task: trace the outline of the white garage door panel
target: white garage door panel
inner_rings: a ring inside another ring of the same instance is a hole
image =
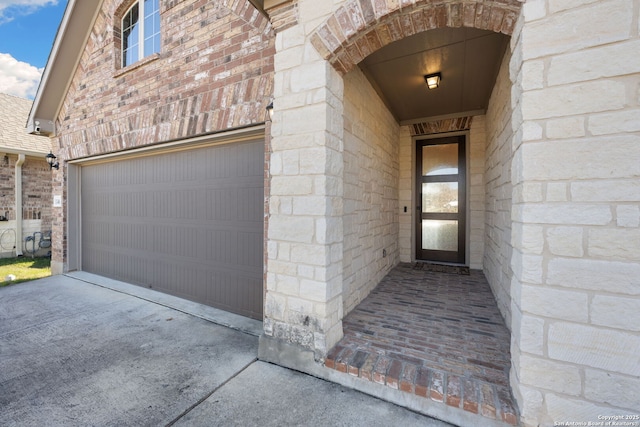
[[[264,161],[264,146],[262,140],[209,147],[85,166],[81,169],[82,257],[82,270],[141,285],[258,319],[262,319],[263,287]]]

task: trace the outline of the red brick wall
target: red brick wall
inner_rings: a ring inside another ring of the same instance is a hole
[[[51,230],[52,216],[51,208],[52,202],[52,176],[51,171],[43,155],[43,160],[28,157],[22,166],[23,189],[23,219],[38,219],[42,220],[41,229],[45,231]]]
[[[120,16],[132,2],[119,0],[106,0],[89,39],[56,122],[58,154],[61,159],[73,159],[264,122],[265,108],[272,94],[273,82],[273,61],[275,38],[267,19],[251,6],[248,1],[233,0],[213,1],[205,0],[161,1],[162,48],[160,53],[125,68],[120,68]]]
[[[51,189],[51,172],[43,156],[42,160],[28,156],[22,166],[22,191],[23,219],[39,219],[43,221],[42,226],[43,230],[51,230],[51,206],[52,202]],[[0,157],[0,215],[5,216],[10,220],[16,220],[15,207],[15,166],[17,159],[17,155],[8,154]]]
[[[265,108],[272,98],[275,45],[275,35],[268,20],[246,0],[161,0],[161,52],[122,69],[120,51],[120,22],[122,15],[132,4],[133,0],[105,0],[88,41],[56,121],[55,153],[61,162],[60,172],[54,172],[53,193],[66,199],[66,171],[65,161],[262,123],[266,118]],[[54,208],[53,261],[66,262],[67,249],[65,208]]]
[[[15,192],[14,188],[15,176],[15,163],[17,156],[13,155],[4,155],[0,157],[0,215],[5,216],[10,220],[15,218]]]

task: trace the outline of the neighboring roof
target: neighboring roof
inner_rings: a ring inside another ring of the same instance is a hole
[[[63,16],[38,88],[32,108],[28,116],[26,131],[33,134],[37,133],[35,121],[39,121],[40,135],[52,136],[55,132],[54,123],[62,102],[67,91],[85,45],[104,0],[69,0]],[[247,0],[262,13],[264,0]]]
[[[31,135],[26,132],[25,125],[32,105],[32,101],[6,94],[0,93],[0,153],[7,153],[37,155],[44,155],[50,151],[50,139],[37,136]]]

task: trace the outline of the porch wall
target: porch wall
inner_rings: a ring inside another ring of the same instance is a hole
[[[486,199],[485,232],[484,273],[489,283],[507,327],[511,330],[511,283],[512,273],[510,264],[512,251],[511,238],[512,231],[511,218],[512,191],[511,176],[512,149],[511,142],[513,135],[511,120],[512,109],[511,102],[511,84],[509,73],[510,52],[506,52],[503,58],[499,73],[488,105],[486,117],[486,135],[487,139],[485,167],[485,195]]]
[[[598,422],[603,416],[638,415],[640,404],[640,140],[640,0],[574,1],[527,1],[512,41],[513,56],[512,69],[514,110],[513,215],[512,350],[512,383],[525,426],[553,425],[565,422]]]
[[[398,144],[399,126],[360,69],[356,68],[344,76],[344,211],[343,306],[345,315],[361,302],[399,260],[398,204],[399,154]]]

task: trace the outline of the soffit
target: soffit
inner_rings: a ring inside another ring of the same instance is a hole
[[[499,69],[502,58],[509,42],[508,36],[490,31],[467,28],[443,28],[421,33],[391,44],[375,52],[363,60],[359,65],[387,106],[398,121],[403,122],[429,117],[433,117],[486,109]],[[433,90],[428,90],[423,75],[440,72],[442,76],[440,87]]]

